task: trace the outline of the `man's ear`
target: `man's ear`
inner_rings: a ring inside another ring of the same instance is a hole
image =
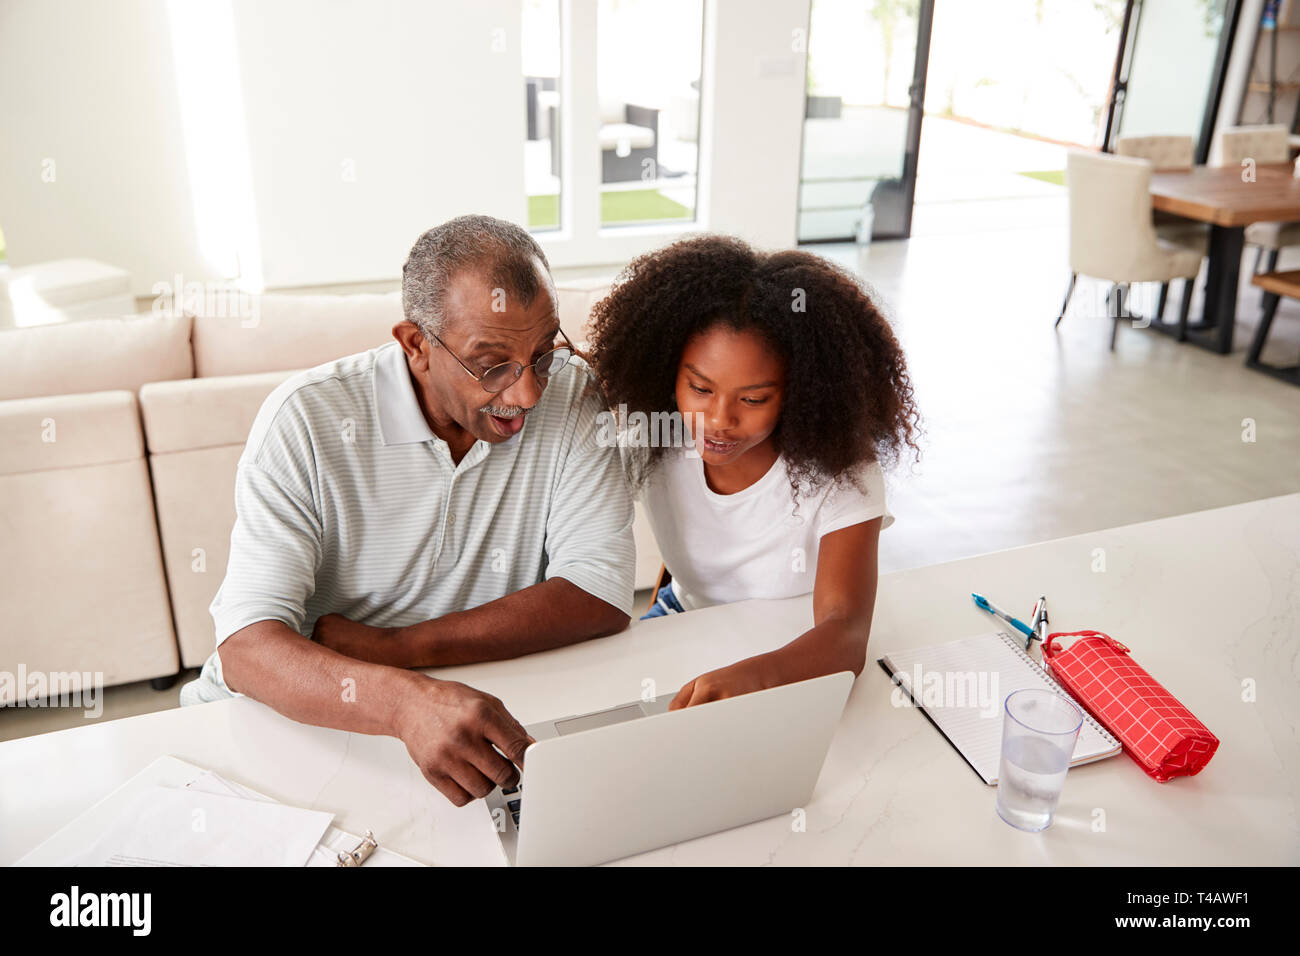
[[[424,345],[427,341],[422,331],[414,323],[404,320],[395,325],[392,329],[392,334],[402,348],[412,369],[423,372],[428,366],[428,356],[424,349]]]

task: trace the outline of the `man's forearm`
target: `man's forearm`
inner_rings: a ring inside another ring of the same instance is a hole
[[[556,577],[510,594],[484,605],[397,630],[388,641],[367,641],[361,646],[344,650],[364,660],[403,668],[438,667],[512,658],[615,633],[624,629],[630,620],[626,614],[562,578]]]
[[[280,621],[260,621],[240,630],[220,644],[218,650],[227,687],[264,703],[284,715],[303,723],[361,733],[398,736],[398,713],[410,694],[412,675],[400,669],[355,659],[327,648],[300,635]]]

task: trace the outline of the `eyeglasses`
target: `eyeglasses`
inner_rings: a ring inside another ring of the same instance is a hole
[[[517,362],[507,362],[494,366],[481,374],[476,373],[437,337],[431,332],[425,333],[441,346],[489,393],[498,393],[514,384],[522,375],[525,367]],[[543,382],[564,367],[576,352],[561,328],[558,332],[567,345],[549,351],[531,365],[537,378]]]

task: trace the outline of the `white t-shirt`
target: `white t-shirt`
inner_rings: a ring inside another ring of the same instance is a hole
[[[858,471],[860,489],[847,481],[824,482],[814,491],[800,493],[797,512],[784,458],[780,456],[766,474],[755,483],[735,494],[721,495],[708,488],[702,459],[682,449],[667,449],[639,493],[680,602],[685,610],[754,598],[777,599],[809,593],[814,589],[820,538],[828,533],[882,516],[882,531],[895,521],[886,508],[883,473],[878,463],[865,464]]]

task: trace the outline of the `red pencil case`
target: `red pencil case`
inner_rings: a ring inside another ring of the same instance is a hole
[[[1156,780],[1164,783],[1176,776],[1197,774],[1210,761],[1220,741],[1177,699],[1129,656],[1129,648],[1102,632],[1086,631],[1050,634],[1042,649],[1044,661],[1058,683],[1124,745],[1122,749]],[[1066,636],[1079,638],[1064,650],[1055,641]]]

